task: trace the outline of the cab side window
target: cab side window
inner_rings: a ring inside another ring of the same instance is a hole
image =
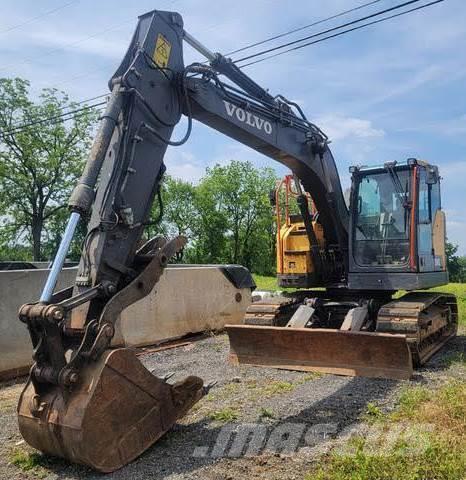
[[[419,184],[419,223],[429,223],[433,222],[437,210],[441,208],[440,199],[440,182],[432,183],[426,183],[427,175],[425,169],[422,169],[420,173]]]
[[[429,188],[431,186],[426,183],[426,173],[424,169],[422,169],[419,176],[419,204],[418,209],[419,219],[419,223],[430,223],[432,216],[431,216]]]
[[[433,221],[435,217],[435,212],[436,214],[437,210],[441,209],[440,196],[440,183],[438,180],[437,183],[429,185],[430,203],[430,207],[431,221]]]

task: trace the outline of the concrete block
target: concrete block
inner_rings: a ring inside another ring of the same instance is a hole
[[[220,330],[228,323],[233,324],[242,322],[245,312],[251,301],[251,288],[236,288],[226,277],[219,266],[184,265],[174,265],[167,267],[160,281],[148,296],[127,308],[118,320],[113,345],[136,346],[150,345],[206,330]],[[21,305],[39,298],[48,273],[44,268],[35,270],[0,271],[0,379],[10,378],[26,373],[31,363],[32,347],[26,326],[18,320],[17,312]],[[62,289],[73,284],[76,276],[76,267],[62,270],[58,288]]]
[[[22,304],[33,301],[39,298],[49,270],[41,269],[32,269],[30,270],[14,270],[0,271],[0,378],[13,377],[19,374],[26,373],[31,363],[32,346],[26,325],[18,320],[18,310]],[[72,284],[76,276],[77,268],[62,269],[57,288],[62,289]]]

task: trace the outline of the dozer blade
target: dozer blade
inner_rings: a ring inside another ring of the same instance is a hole
[[[28,381],[21,395],[18,407],[19,427],[22,435],[29,444],[45,453],[62,457],[71,461],[87,465],[102,472],[111,472],[125,465],[137,457],[169,430],[179,417],[183,416],[203,395],[203,381],[197,377],[188,377],[182,382],[171,385],[153,375],[144,367],[131,350],[122,348],[105,352],[97,362],[88,364],[81,370],[79,383],[70,393],[54,386],[38,398],[32,382]]]
[[[302,371],[315,371],[343,375],[387,378],[394,379],[408,379],[413,373],[412,359],[405,335],[344,331],[329,329],[317,329],[237,325],[226,325],[230,343],[230,362]]]

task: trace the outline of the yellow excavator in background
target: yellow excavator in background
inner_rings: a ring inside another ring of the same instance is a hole
[[[319,274],[313,259],[308,235],[304,221],[298,206],[298,198],[304,194],[298,180],[293,174],[288,174],[282,179],[277,181],[276,188],[270,192],[270,203],[274,210],[276,229],[276,272],[278,286],[285,289],[296,288],[304,288],[310,285],[319,284]],[[244,323],[254,325],[280,325],[289,320],[299,305],[299,300],[291,302],[289,297],[285,298],[281,295],[255,302],[247,310]],[[304,195],[313,229],[320,250],[325,248],[325,240],[322,226],[318,221],[318,215],[310,194],[306,192]]]
[[[312,259],[312,253],[304,221],[297,206],[297,199],[303,193],[299,184],[292,175],[286,175],[278,184],[271,198],[271,202],[275,209],[277,235],[276,244],[277,266],[277,278],[279,287],[290,287],[311,284],[316,282],[317,271]],[[308,208],[318,245],[321,250],[325,248],[324,230],[317,220],[318,214],[315,208],[310,194],[306,194]]]

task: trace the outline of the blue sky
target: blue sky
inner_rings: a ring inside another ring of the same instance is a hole
[[[460,253],[466,254],[466,124],[466,2],[462,0],[447,0],[439,5],[300,50],[247,68],[248,74],[274,94],[280,93],[300,103],[309,118],[323,128],[332,140],[332,148],[344,185],[349,183],[348,167],[352,164],[378,164],[388,160],[404,161],[407,157],[416,157],[438,164],[443,178],[443,206],[447,214],[447,232],[449,239],[460,246]],[[206,0],[115,1],[105,0],[2,0],[1,5],[0,28],[0,76],[18,76],[30,79],[34,96],[44,87],[55,87],[65,90],[77,101],[106,92],[108,79],[124,54],[140,14],[155,8],[178,11],[184,18],[185,28],[212,50],[225,52],[362,4],[365,0],[316,0],[312,2],[275,0],[210,1]],[[231,159],[250,160],[257,166],[274,166],[280,175],[286,171],[274,162],[196,122],[191,140],[184,147],[168,150],[166,161],[170,174],[196,182],[208,165],[227,162]],[[370,8],[316,27],[314,31],[400,3],[396,0],[384,0]],[[187,46],[185,54],[185,63],[201,58]],[[56,8],[54,12],[23,24],[29,20]],[[312,31],[308,30],[287,38],[293,39]],[[179,134],[183,132],[184,125],[180,125]]]

